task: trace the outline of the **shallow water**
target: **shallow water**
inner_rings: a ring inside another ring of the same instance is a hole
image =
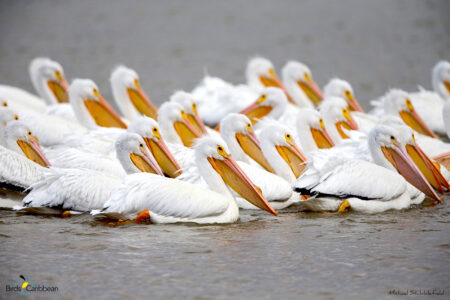
[[[449,226],[450,206],[448,197],[442,205],[371,215],[352,213],[342,215],[302,213],[293,208],[275,217],[263,212],[242,211],[240,223],[218,226],[174,225],[128,225],[112,227],[93,221],[88,214],[67,219],[26,215],[0,209],[0,298],[22,297],[14,293],[5,293],[5,285],[13,283],[21,274],[31,277],[35,283],[59,287],[59,294],[38,294],[38,298],[58,297],[67,298],[179,298],[184,295],[190,298],[316,298],[327,299],[352,297],[365,299],[398,298],[389,294],[389,290],[445,290],[445,295],[450,294],[450,249]],[[201,79],[205,69],[234,83],[243,82],[245,61],[253,55],[260,54],[272,59],[278,70],[288,58],[301,60],[309,64],[318,83],[322,85],[331,77],[339,75],[351,82],[359,99],[365,108],[369,108],[369,100],[380,95],[393,86],[411,90],[420,84],[430,89],[430,69],[438,59],[449,59],[450,39],[449,1],[239,1],[175,1],[148,4],[143,1],[96,1],[83,6],[77,1],[0,1],[0,82],[32,90],[27,73],[27,63],[36,55],[47,55],[61,62],[69,78],[88,77],[94,79],[107,99],[112,99],[107,76],[116,63],[125,63],[139,72],[142,84],[155,103],[161,103],[176,89],[190,89]]]

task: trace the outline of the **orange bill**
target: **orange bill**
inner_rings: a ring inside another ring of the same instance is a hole
[[[36,137],[32,137],[29,141],[17,140],[17,143],[27,158],[32,161],[44,167],[50,167],[51,165],[50,163],[43,152],[40,146]]]
[[[159,175],[164,176],[161,170],[158,165],[154,162],[152,158],[151,158],[146,154],[142,154],[130,153],[130,158],[134,165],[142,172],[151,173]]]
[[[307,159],[303,153],[300,150],[293,142],[290,146],[276,146],[276,148],[281,157],[283,158],[290,168],[296,178],[300,177],[301,173],[302,174],[306,167],[306,163]]]
[[[402,148],[400,145],[396,145],[393,147],[381,147],[382,151],[387,159],[406,180],[429,197],[439,202],[442,202],[442,200],[436,193],[427,180],[420,171],[408,155]]]
[[[434,138],[439,139],[437,135],[433,133],[433,132],[425,123],[422,119],[415,111],[416,110],[410,111],[408,111],[404,110],[399,112],[399,114],[403,121],[410,127],[417,132]]]
[[[275,215],[279,215],[270,205],[263,195],[260,188],[255,185],[248,177],[233,159],[230,156],[223,159],[218,159],[210,157],[209,156],[208,160],[212,166],[218,173],[222,178],[226,184],[242,197],[252,204],[266,211]]]
[[[150,138],[144,138],[147,146],[152,153],[156,161],[163,171],[167,175],[173,179],[183,173],[180,166],[170,151],[165,143],[161,138],[156,141]]]
[[[261,150],[259,141],[252,129],[248,134],[236,133],[236,139],[244,152],[251,158],[269,172],[276,173],[269,163]]]
[[[131,102],[136,109],[141,114],[157,120],[157,116],[158,110],[155,105],[151,102],[145,93],[142,88],[139,87],[138,89],[130,88],[127,89],[127,93]]]
[[[88,99],[84,101],[86,107],[89,112],[98,126],[105,127],[114,127],[127,129],[127,126],[120,117],[109,105],[104,99],[100,96],[97,101]]]

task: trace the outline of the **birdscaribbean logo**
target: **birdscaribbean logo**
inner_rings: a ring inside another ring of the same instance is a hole
[[[20,275],[18,279],[11,285],[6,285],[6,292],[15,292],[21,295],[28,295],[32,293],[53,292],[58,292],[58,287],[56,286],[48,286],[40,284],[35,284],[33,280],[28,276],[24,275]]]

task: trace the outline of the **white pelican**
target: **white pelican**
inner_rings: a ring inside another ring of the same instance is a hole
[[[106,202],[102,211],[96,211],[92,214],[99,214],[126,219],[133,219],[141,215],[146,211],[152,223],[172,223],[185,222],[205,224],[218,223],[231,223],[237,221],[239,217],[239,209],[229,187],[230,186],[237,190],[247,200],[260,208],[277,215],[258,189],[249,179],[237,164],[231,157],[227,147],[220,138],[207,136],[199,139],[195,146],[195,159],[202,176],[209,186],[211,191],[182,181],[146,174],[135,174],[127,176],[123,183],[113,193],[110,199]]]
[[[391,90],[385,95],[378,100],[370,102],[376,107],[375,112],[380,117],[384,115],[391,115],[398,116],[410,127],[415,131],[424,135],[427,135],[434,138],[438,138],[422,119],[417,112],[412,102],[411,102],[409,94],[404,91],[396,89]]]
[[[333,97],[339,97],[346,100],[348,104],[350,110],[353,111],[364,113],[364,112],[356,98],[355,98],[353,89],[349,82],[338,78],[333,78],[325,85],[324,90],[324,98]]]
[[[349,111],[347,102],[343,99],[338,97],[332,97],[324,99],[319,108],[329,135],[336,145],[342,140],[349,137],[346,132],[346,130],[358,130],[358,126]]]
[[[111,194],[113,187],[119,184],[125,175],[119,176],[81,167],[79,168],[63,169],[51,167],[40,180],[31,186],[31,191],[23,200],[23,204],[24,208],[19,208],[28,211],[39,211],[34,208],[47,207],[57,209],[79,211],[88,211],[101,208]],[[146,172],[158,175],[163,175],[162,171],[153,159],[142,138],[138,135],[134,133],[124,132],[119,138],[116,144],[117,158],[127,175],[140,172]],[[94,164],[98,162],[94,160],[90,162]]]
[[[156,120],[158,110],[154,104],[150,100],[145,93],[141,86],[138,75],[135,71],[124,66],[118,66],[113,71],[110,78],[111,86],[116,103],[122,113],[127,119],[132,120],[142,115],[150,117]]]
[[[158,114],[158,118],[161,131],[163,137],[167,142],[182,145],[189,147],[194,143],[194,139],[201,137],[200,133],[196,130],[189,120],[181,105],[175,102],[164,102],[160,107]]]
[[[212,129],[207,130],[197,111],[197,106],[196,101],[192,95],[186,92],[182,91],[177,91],[170,97],[170,101],[175,102],[181,105],[186,116],[189,121],[200,134],[207,134],[212,132]]]
[[[158,123],[153,119],[149,117],[143,116],[132,121],[128,129],[128,131],[136,133],[140,135],[144,140],[148,148],[151,152],[155,160],[161,168],[164,173],[168,176],[174,178],[178,176],[182,173],[182,170],[176,159],[175,159],[165,142],[161,136]]]
[[[416,197],[415,202],[412,201],[406,180],[412,184],[428,196],[436,200],[442,201],[405,151],[404,146],[395,136],[398,131],[383,125],[379,125],[372,130],[369,136],[369,148],[375,164],[359,159],[351,159],[337,155],[330,155],[319,151],[308,164],[304,173],[294,184],[294,189],[303,194],[312,196],[301,203],[310,210],[321,210],[342,211],[349,206],[352,210],[370,213],[376,213],[391,209],[403,209],[408,207],[413,203],[417,203],[423,200],[423,197]],[[396,169],[402,176],[396,173]]]
[[[311,73],[309,67],[302,63],[295,61],[290,61],[285,64],[282,70],[282,77],[287,91],[292,98],[294,103],[301,107],[307,107],[311,108],[320,103],[323,97],[322,93],[320,89],[314,80]]]
[[[290,183],[294,182],[302,173],[306,165],[307,160],[305,156],[298,147],[295,141],[293,133],[290,129],[278,123],[272,122],[266,122],[266,123],[259,136],[261,141],[261,147],[265,156],[276,173]]]
[[[42,178],[43,174],[45,168],[51,166],[42,150],[36,137],[28,130],[23,131],[24,125],[18,121],[16,122],[9,122],[3,131],[3,137],[4,147],[0,146],[0,175],[0,187],[9,189],[18,190],[22,192],[27,189],[35,182]]]
[[[269,162],[268,162],[261,149],[259,140],[255,134],[251,122],[246,115],[241,114],[231,113],[221,121],[220,125],[221,129],[221,136],[227,144],[230,149],[231,153],[236,160],[255,165],[259,165],[269,172],[275,173]]]
[[[262,91],[258,99],[253,103],[244,109],[239,113],[246,115],[254,125],[263,119],[274,119],[276,120],[280,118],[286,110],[288,102],[286,97],[282,90],[278,88],[273,87],[269,87],[262,90]],[[258,127],[256,125],[256,130]]]
[[[300,108],[297,114],[297,122],[296,126],[297,130],[297,136],[301,146],[303,150],[307,153],[319,149],[323,149],[330,148],[334,146],[334,142],[329,135],[325,127],[325,124],[319,112],[312,108]]]
[[[76,79],[71,83],[69,91],[70,97],[70,102],[77,118],[82,125],[92,129],[98,129],[98,127],[106,127],[127,128],[126,124],[116,112],[112,108],[101,95],[96,84],[91,79]]]

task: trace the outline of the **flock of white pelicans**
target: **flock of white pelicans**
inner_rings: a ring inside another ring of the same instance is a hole
[[[309,68],[300,62],[290,61],[282,68],[282,81],[277,77],[272,62],[260,57],[249,60],[246,70],[247,84],[233,85],[219,78],[207,76],[191,92],[177,91],[158,108],[146,96],[136,71],[121,65],[113,70],[110,81],[115,102],[122,115],[115,111],[102,96],[96,84],[90,79],[74,79],[69,86],[60,64],[47,58],[36,58],[30,63],[29,71],[37,96],[16,87],[0,85],[0,188],[25,194],[20,200],[2,200],[1,206],[30,213],[59,213],[63,216],[84,212],[118,222],[174,223],[178,222],[209,223],[230,223],[239,220],[239,209],[262,209],[273,214],[291,205],[298,205],[305,211],[355,211],[377,213],[392,209],[400,210],[422,203],[428,196],[436,205],[449,190],[450,145],[440,139],[450,137],[450,62],[441,61],[432,70],[432,91],[421,89],[412,93],[392,88],[383,96],[371,102],[373,109],[366,114],[359,104],[349,83],[337,78],[331,79],[322,90],[315,82]]]

